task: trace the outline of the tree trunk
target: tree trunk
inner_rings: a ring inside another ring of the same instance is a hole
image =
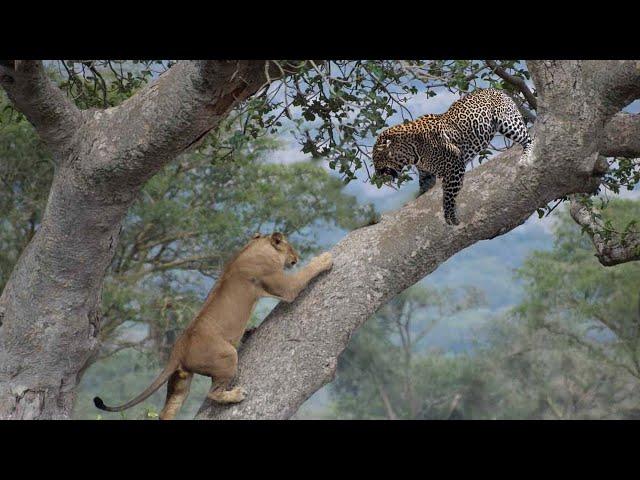
[[[73,184],[71,174],[61,169],[53,182],[47,208],[40,228],[20,258],[0,299],[5,314],[1,332],[0,364],[2,369],[0,381],[0,418],[65,418],[70,415],[77,373],[97,346],[100,297],[102,282],[118,241],[120,226],[128,207],[126,202],[107,206]]]

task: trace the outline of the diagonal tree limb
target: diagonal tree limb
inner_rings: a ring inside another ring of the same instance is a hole
[[[206,401],[196,418],[232,419],[237,418],[289,418],[310,395],[333,378],[338,356],[347,345],[351,334],[391,298],[433,271],[454,254],[479,240],[491,238],[507,232],[524,221],[540,206],[570,190],[591,189],[598,184],[597,176],[591,182],[566,184],[567,172],[555,161],[560,169],[553,172],[519,166],[520,147],[515,147],[473,170],[465,179],[465,185],[459,197],[462,226],[449,229],[442,217],[440,188],[433,189],[399,210],[383,217],[379,224],[352,231],[331,250],[334,257],[334,268],[311,286],[293,304],[279,305],[248,339],[241,349],[238,383],[248,390],[249,396],[240,404],[223,408]]]

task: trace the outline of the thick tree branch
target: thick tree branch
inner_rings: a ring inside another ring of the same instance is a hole
[[[611,266],[632,261],[640,260],[640,235],[636,232],[631,232],[626,235],[617,232],[609,231],[606,227],[602,219],[598,217],[590,207],[581,202],[581,196],[576,196],[571,197],[570,206],[570,213],[575,222],[584,228],[590,237],[596,250],[596,255],[602,265],[607,266]]]
[[[114,108],[95,112],[92,125],[97,132],[97,138],[90,153],[85,157],[91,160],[84,166],[94,184],[127,190],[134,189],[143,183],[167,163],[185,150],[197,146],[210,131],[215,128],[231,109],[286,72],[266,61],[180,61],[155,81],[119,106]]]
[[[240,404],[221,408],[206,401],[197,417],[222,419],[245,418],[288,418],[314,392],[333,378],[338,356],[347,345],[351,334],[387,301],[431,272],[452,255],[477,241],[503,234],[519,225],[540,206],[572,190],[591,190],[598,184],[597,176],[590,181],[579,180],[566,161],[543,162],[534,158],[534,164],[544,163],[544,167],[523,167],[517,161],[522,149],[515,147],[478,167],[465,177],[465,185],[459,197],[462,224],[454,229],[446,225],[442,216],[440,188],[434,188],[398,211],[384,216],[379,224],[353,231],[333,248],[334,268],[309,288],[292,304],[280,304],[260,327],[250,336],[240,352],[240,366],[237,383],[248,390],[249,396]]]
[[[70,140],[76,132],[82,121],[81,113],[59,88],[52,83],[48,77],[41,61],[37,60],[5,60],[0,62],[0,83],[17,110],[24,114],[36,129],[40,137],[54,152],[58,154],[68,146]]]
[[[607,62],[608,70],[603,72],[599,68],[599,62],[594,61],[590,62],[585,62],[585,77],[599,77],[597,83],[594,84],[597,96],[602,102],[603,113],[610,115],[616,114],[627,105],[640,97],[640,60],[620,60]]]
[[[606,123],[600,144],[600,154],[610,157],[624,157],[631,158],[640,157],[640,114],[632,114],[621,112],[614,116]]]

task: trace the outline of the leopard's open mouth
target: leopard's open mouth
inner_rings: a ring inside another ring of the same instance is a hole
[[[391,167],[385,167],[379,170],[379,175],[391,177],[394,180],[398,178],[399,174],[399,172],[395,169]]]

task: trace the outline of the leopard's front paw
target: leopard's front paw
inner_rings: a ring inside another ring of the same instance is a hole
[[[518,165],[528,167],[532,166],[533,164],[532,148],[528,146],[523,152],[520,157],[518,161]]]
[[[517,163],[518,166],[527,167],[529,167],[533,165],[533,163],[529,155],[524,155],[522,156],[521,156]]]
[[[445,215],[445,220],[448,225],[458,225],[460,222],[455,213],[453,213],[449,215]]]

